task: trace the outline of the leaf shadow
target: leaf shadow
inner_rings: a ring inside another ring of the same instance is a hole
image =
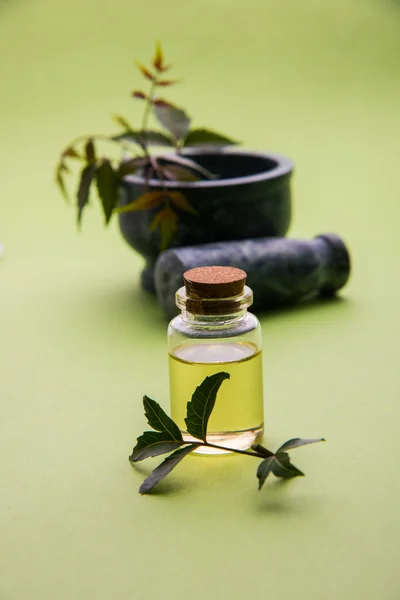
[[[308,505],[303,501],[294,500],[289,493],[291,486],[297,483],[292,479],[277,478],[272,481],[267,481],[254,501],[254,507],[256,512],[265,516],[282,515],[286,516],[304,514],[311,511],[311,503]]]

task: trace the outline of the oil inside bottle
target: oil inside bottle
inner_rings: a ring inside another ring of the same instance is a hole
[[[173,353],[169,355],[171,410],[172,417],[182,430],[184,439],[195,441],[185,430],[186,406],[196,388],[206,377],[222,371],[229,373],[230,379],[225,380],[220,387],[214,408],[209,420],[207,439],[212,444],[240,449],[247,449],[262,439],[263,431],[263,386],[261,353],[254,344],[244,342],[224,343],[215,341],[208,343],[193,343],[175,347]],[[220,453],[224,451],[208,448],[198,448],[197,453]]]

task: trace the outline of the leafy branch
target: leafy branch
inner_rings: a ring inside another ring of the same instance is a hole
[[[133,463],[152,457],[172,452],[146,479],[140,487],[139,492],[143,494],[148,493],[178,465],[182,459],[200,447],[207,447],[254,457],[262,459],[256,473],[259,483],[260,490],[271,472],[277,477],[284,478],[292,478],[305,475],[291,463],[288,451],[304,445],[325,441],[323,438],[315,439],[293,438],[281,445],[275,452],[271,451],[259,444],[253,446],[251,450],[242,450],[215,445],[207,441],[207,432],[208,422],[214,408],[219,389],[223,382],[230,377],[228,373],[220,372],[206,378],[196,389],[187,405],[187,415],[185,420],[187,431],[195,440],[191,442],[185,441],[178,426],[164,411],[157,402],[144,395],[143,401],[146,419],[153,431],[146,431],[138,438],[129,460]]]
[[[166,185],[166,181],[192,181],[215,178],[215,174],[210,172],[195,161],[180,155],[185,147],[208,147],[213,150],[238,143],[229,137],[205,128],[191,128],[192,120],[185,111],[160,95],[159,91],[176,84],[179,80],[166,78],[164,73],[172,67],[166,64],[161,46],[157,44],[150,66],[136,63],[139,72],[149,84],[149,90],[135,89],[131,92],[132,98],[144,104],[140,127],[136,128],[124,117],[118,115],[113,118],[122,131],[113,135],[86,135],[75,138],[62,152],[55,169],[55,181],[65,199],[70,199],[65,176],[70,174],[72,161],[81,162],[76,193],[77,223],[80,227],[83,213],[89,202],[92,186],[96,187],[104,215],[105,225],[109,223],[114,213],[147,210],[155,211],[150,230],[160,229],[161,251],[168,246],[175,231],[181,213],[190,213],[197,217],[197,213],[183,194],[172,190]],[[119,207],[119,188],[123,178],[133,173],[144,178],[144,193],[133,202],[123,207]],[[99,144],[114,144],[126,155],[121,159],[114,159],[99,152]],[[153,154],[153,148],[163,148],[172,149],[173,155]],[[153,129],[150,125],[151,116],[157,121],[161,129]],[[150,182],[157,179],[159,189],[151,191]]]

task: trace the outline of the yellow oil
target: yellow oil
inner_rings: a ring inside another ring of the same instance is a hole
[[[264,418],[263,403],[262,354],[254,344],[241,342],[231,343],[212,342],[210,343],[183,345],[176,347],[169,358],[171,415],[182,431],[185,439],[192,440],[185,430],[186,406],[196,388],[206,377],[222,371],[229,373],[230,377],[222,383],[218,393],[214,409],[209,420],[207,440],[213,444],[240,449],[247,449],[262,439]],[[218,451],[202,448],[201,453],[218,453]]]

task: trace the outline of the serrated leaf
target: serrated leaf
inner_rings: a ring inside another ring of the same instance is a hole
[[[157,159],[160,165],[176,165],[189,170],[200,175],[206,179],[215,179],[215,175],[206,169],[201,165],[190,159],[179,155],[171,155],[167,156],[159,156]]]
[[[192,396],[192,400],[187,403],[187,416],[185,419],[186,427],[189,434],[198,439],[206,441],[207,429],[209,419],[215,404],[218,391],[223,381],[230,378],[229,374],[225,372],[220,372],[213,375],[206,377],[202,383],[197,387]]]
[[[198,217],[198,212],[192,207],[185,196],[181,192],[175,191],[168,191],[167,195],[174,207],[178,209],[192,214]]]
[[[146,210],[156,208],[161,205],[165,198],[165,192],[161,191],[155,191],[153,192],[147,192],[143,194],[136,199],[132,202],[122,207],[117,208],[115,212],[120,213],[132,212],[140,210]]]
[[[294,438],[289,440],[283,444],[278,448],[277,453],[278,453],[285,450],[294,449],[294,448],[314,443],[325,441],[325,439],[324,438],[312,439],[308,439]]]
[[[163,127],[173,135],[176,140],[179,140],[185,137],[190,126],[191,120],[184,110],[171,105],[162,105],[154,103],[154,112],[157,119]]]
[[[80,179],[77,194],[77,206],[78,210],[77,215],[77,219],[78,225],[80,225],[82,216],[83,209],[85,208],[89,200],[89,195],[90,187],[92,183],[96,168],[94,164],[90,164],[85,166],[82,170],[80,175]]]
[[[153,60],[153,65],[156,70],[160,72],[161,72],[168,68],[168,67],[164,66],[164,58],[162,48],[160,43],[157,43],[156,46],[155,54]]]
[[[187,181],[185,182],[193,181],[197,181],[201,178],[192,171],[186,168],[175,165],[168,165],[168,167],[163,166],[162,171],[165,179],[172,181]]]
[[[69,202],[70,198],[66,186],[65,181],[62,174],[63,166],[61,163],[57,168],[55,178],[57,186],[58,186],[61,193],[67,202]]]
[[[162,222],[174,222],[177,220],[177,216],[175,212],[168,206],[157,212],[151,223],[149,227],[150,231],[154,231]],[[165,192],[161,192],[164,200],[168,196]]]
[[[122,161],[118,168],[118,176],[120,178],[133,173],[149,164],[149,161],[147,157],[142,158],[134,158]]]
[[[105,224],[108,224],[118,200],[118,186],[119,180],[109,160],[107,159],[103,159],[96,169],[96,178],[98,193],[101,201],[105,219]]]
[[[181,442],[171,439],[170,434],[166,432],[152,431],[145,431],[142,435],[137,438],[137,443],[133,450],[129,460],[132,462],[138,462],[147,458],[153,457],[170,452],[178,448],[183,444]]]
[[[136,65],[139,70],[144,76],[146,78],[150,80],[150,81],[154,81],[155,80],[155,76],[154,75],[148,68],[141,64],[142,63],[137,62]]]
[[[259,481],[259,485],[258,489],[260,490],[262,487],[269,474],[271,473],[272,469],[272,464],[274,460],[274,455],[271,457],[269,457],[262,461],[259,465],[256,474]]]
[[[184,147],[214,146],[223,147],[232,145],[236,145],[240,143],[222,134],[203,128],[196,129],[192,129],[187,135],[184,141]]]
[[[158,403],[145,395],[143,398],[143,402],[145,410],[145,415],[150,426],[157,431],[168,433],[171,437],[171,439],[181,442],[183,441],[181,431],[174,421],[167,415]]]
[[[179,463],[183,459],[198,446],[195,444],[191,444],[178,450],[168,457],[157,467],[154,470],[146,479],[139,488],[139,492],[142,494],[146,494],[151,490],[175,468]]]
[[[85,154],[87,162],[94,162],[96,158],[95,153],[95,149],[94,144],[92,139],[90,138],[87,142],[85,146]]]
[[[157,85],[164,87],[176,84],[177,82],[178,84],[180,80],[176,79],[174,80],[158,80]]]
[[[132,97],[143,100],[147,98],[147,95],[143,92],[139,90],[134,90],[132,93]]]
[[[154,98],[152,101],[153,105],[156,106],[165,107],[169,107],[173,108],[174,106],[173,104],[166,100],[162,98]]]
[[[271,468],[275,476],[285,478],[291,478],[299,476],[304,476],[304,473],[295,467],[290,461],[289,455],[285,452],[278,452],[273,459]]]
[[[66,148],[63,153],[63,157],[75,158],[80,159],[81,157],[77,151],[72,146],[67,148]]]
[[[266,458],[260,463],[257,472],[257,477],[259,481],[259,490],[261,489],[268,476],[271,472],[277,477],[286,478],[291,478],[305,475],[301,471],[294,466],[290,461],[289,455],[285,452],[281,452]]]
[[[176,229],[177,225],[177,216],[175,212],[167,205],[166,207],[162,209],[156,214],[149,227],[150,231],[154,231],[158,226],[160,229],[160,250],[163,251],[168,248],[170,242]],[[164,198],[169,196],[164,193]]]
[[[114,121],[124,129],[125,129],[131,132],[132,128],[130,124],[125,118],[120,115],[114,115],[113,118]]]
[[[147,146],[170,147],[174,147],[174,144],[171,138],[164,134],[160,132],[153,130],[148,130],[144,131],[140,130],[129,130],[127,132],[113,136],[113,140],[120,141],[120,140],[138,144],[143,146],[144,142]]]

